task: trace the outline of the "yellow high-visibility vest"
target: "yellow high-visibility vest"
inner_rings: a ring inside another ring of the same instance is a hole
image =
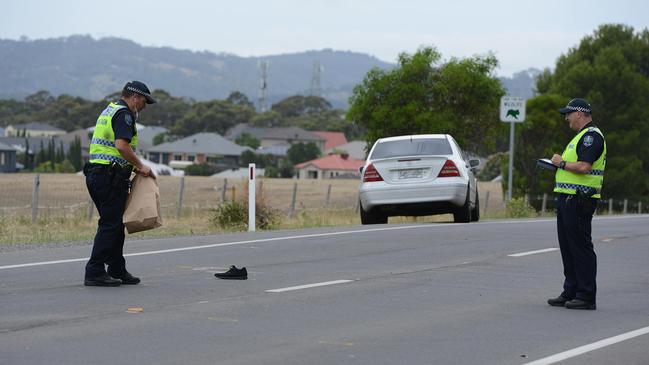
[[[560,169],[557,169],[555,177],[555,185],[554,192],[568,194],[576,194],[577,190],[588,193],[594,198],[601,198],[601,190],[603,182],[607,150],[606,143],[604,140],[604,148],[602,153],[598,159],[592,164],[592,168],[587,174],[580,174]],[[578,157],[577,152],[577,145],[582,137],[585,133],[594,131],[604,137],[601,131],[595,127],[590,127],[583,130],[574,137],[567,146],[562,155],[562,159],[567,162],[577,162]]]
[[[98,118],[96,123],[89,149],[90,158],[89,162],[99,164],[108,164],[114,162],[122,166],[130,165],[128,161],[123,158],[115,146],[115,137],[112,125],[112,118],[118,111],[128,107],[111,102]],[[138,140],[136,127],[135,132],[129,144],[134,151],[137,146]]]

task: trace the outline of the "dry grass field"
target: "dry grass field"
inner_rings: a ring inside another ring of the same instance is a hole
[[[296,210],[330,208],[355,208],[357,201],[358,180],[331,180],[261,179],[257,179],[257,185],[263,185],[263,192],[270,205],[286,211],[290,208],[294,187],[297,183]],[[89,200],[83,175],[69,174],[39,174],[38,205],[43,210],[71,209],[88,204]],[[31,214],[31,206],[34,187],[35,174],[0,174],[0,209],[6,214],[14,210],[18,211],[22,209]],[[224,180],[210,177],[189,176],[184,178],[183,206],[190,208],[213,208],[221,203]],[[180,177],[160,176],[158,182],[161,193],[161,204],[166,208],[177,208],[181,181]],[[484,206],[489,193],[488,212],[498,211],[504,208],[500,183],[480,182],[479,191]],[[246,193],[247,180],[228,180],[225,200],[239,198]],[[327,194],[329,190],[329,201],[327,206]]]
[[[38,216],[36,222],[32,223],[32,199],[36,174],[0,174],[0,243],[22,243],[88,240],[92,238],[98,217],[95,210],[89,217],[90,201],[83,176],[74,174],[40,174],[38,189]],[[261,196],[269,205],[284,212],[285,216],[279,228],[295,228],[360,224],[357,210],[358,198],[358,180],[319,180],[261,179],[257,179],[257,187],[262,187]],[[177,218],[181,177],[159,176],[158,181],[165,225],[159,229],[138,233],[136,237],[147,237],[204,234],[215,233],[219,231],[210,221],[211,211],[221,203],[224,195],[226,200],[238,199],[247,196],[247,180],[227,180],[227,193],[223,194],[224,180],[208,177],[189,176],[184,178],[181,215]],[[505,209],[500,183],[483,183],[478,184],[483,217],[501,217]],[[441,216],[412,218],[402,217],[392,217],[389,222],[446,221],[453,219],[449,214]],[[294,188],[297,183],[294,215],[289,216]]]

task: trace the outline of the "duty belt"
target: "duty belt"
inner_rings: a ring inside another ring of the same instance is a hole
[[[96,164],[91,164],[89,163],[84,166],[84,173],[86,174],[90,173],[105,174],[111,174],[111,170],[112,170],[110,165]]]

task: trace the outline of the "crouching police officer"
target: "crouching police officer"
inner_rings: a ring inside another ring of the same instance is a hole
[[[86,266],[84,286],[118,286],[122,284],[136,285],[141,280],[127,272],[123,249],[125,238],[123,220],[123,214],[129,190],[129,179],[133,168],[140,175],[155,177],[151,169],[142,163],[134,152],[137,145],[137,134],[136,123],[139,112],[145,109],[146,105],[156,103],[145,83],[134,81],[125,84],[121,94],[121,100],[110,103],[97,119],[90,146],[90,160],[84,167],[87,188],[100,216],[91,256]]]
[[[597,260],[591,237],[591,224],[593,215],[596,209],[602,186],[607,152],[605,140],[601,131],[593,124],[591,115],[592,109],[589,103],[582,99],[577,98],[570,101],[567,106],[558,111],[563,114],[571,129],[579,133],[569,142],[562,155],[554,154],[551,160],[557,167],[554,192],[560,193],[557,199],[557,230],[565,277],[562,293],[557,297],[548,300],[548,304],[573,309],[596,309],[596,280]]]

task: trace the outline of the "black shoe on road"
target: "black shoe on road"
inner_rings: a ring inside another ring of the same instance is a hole
[[[229,270],[223,273],[215,273],[214,276],[221,279],[242,280],[246,280],[247,278],[247,270],[244,266],[240,269],[233,265],[229,268]]]
[[[120,279],[123,285],[135,285],[140,283],[141,281],[138,277],[134,277],[133,275],[128,272],[123,273],[125,274],[117,275],[110,275],[116,279]]]
[[[596,305],[594,302],[582,300],[583,299],[575,299],[568,301],[565,303],[565,307],[569,309],[577,309],[594,310],[596,309]]]
[[[561,295],[559,295],[559,296],[555,298],[551,298],[547,300],[547,303],[551,306],[557,306],[564,307],[566,302],[571,300]]]
[[[101,275],[103,276],[85,278],[84,283],[85,286],[94,286],[115,287],[119,286],[123,283],[121,280],[113,278],[107,274]]]

